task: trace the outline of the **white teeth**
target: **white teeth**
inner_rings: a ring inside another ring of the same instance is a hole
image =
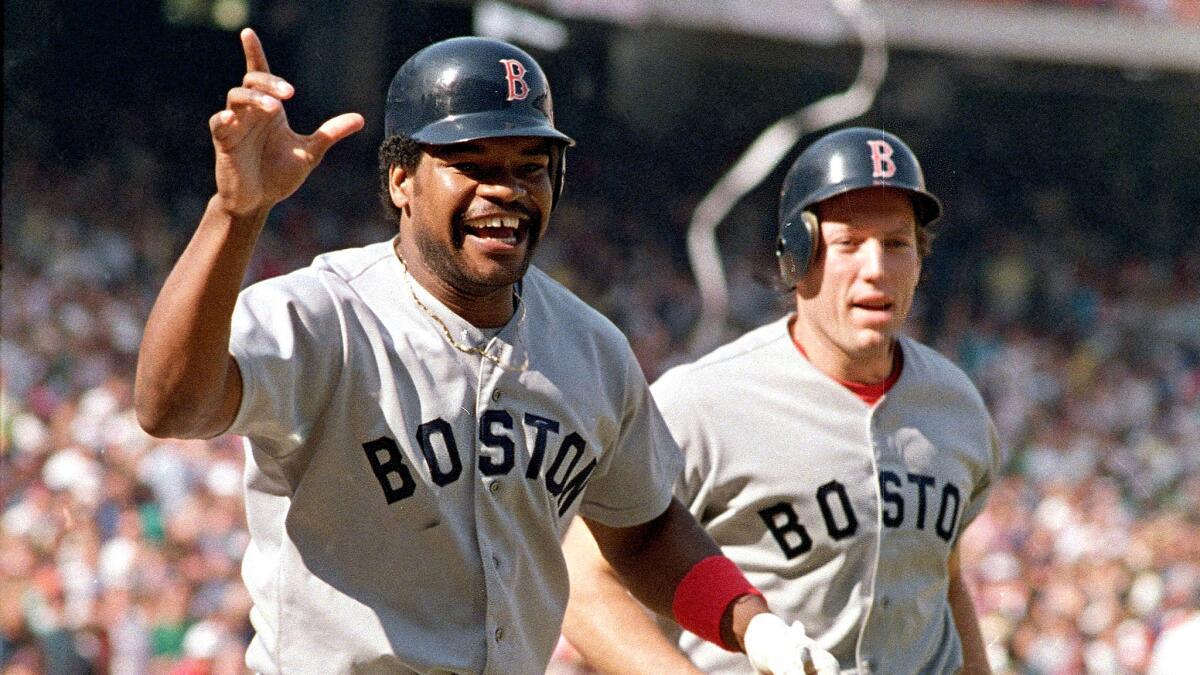
[[[479,219],[471,222],[470,225],[476,228],[504,228],[517,229],[520,220],[516,217],[502,217],[498,216]]]

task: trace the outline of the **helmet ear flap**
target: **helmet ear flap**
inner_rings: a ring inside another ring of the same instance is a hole
[[[781,225],[776,244],[776,254],[782,280],[788,287],[795,287],[811,267],[816,258],[821,237],[819,220],[815,213],[807,209],[799,212],[798,217],[786,219]]]
[[[552,144],[555,146],[551,152],[550,162],[549,166],[551,174],[552,196],[552,206],[556,205],[562,193],[565,180],[566,162],[566,153],[567,147],[562,144]]]

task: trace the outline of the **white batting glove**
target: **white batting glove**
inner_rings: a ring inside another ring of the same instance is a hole
[[[769,613],[761,613],[752,618],[743,637],[743,643],[749,660],[759,673],[768,673],[774,675],[838,675],[840,667],[835,657],[806,635],[803,625],[798,620],[789,627],[781,618]]]

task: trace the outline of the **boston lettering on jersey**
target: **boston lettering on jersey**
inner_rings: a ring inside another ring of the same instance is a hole
[[[577,470],[581,459],[585,457],[586,440],[574,431],[564,434],[552,456],[547,461],[547,450],[551,435],[561,435],[558,421],[527,412],[522,419],[525,433],[534,433],[533,447],[524,472],[526,480],[542,480],[547,491],[556,498],[559,518],[563,516],[586,486],[597,463],[595,457]],[[512,413],[502,409],[486,409],[480,417],[478,435],[482,448],[479,454],[478,469],[483,476],[492,477],[509,474],[516,467],[516,443],[513,433],[516,425]],[[421,424],[417,429],[416,440],[434,484],[441,487],[451,484],[461,476],[463,468],[460,452],[450,424],[440,417]],[[412,496],[418,486],[404,460],[404,453],[394,439],[384,436],[362,444],[370,466],[381,486],[387,502],[391,504]]]
[[[894,529],[904,526],[907,520],[909,526],[921,530],[932,527],[937,536],[947,542],[953,540],[961,508],[961,491],[953,482],[945,481],[939,486],[935,476],[913,473],[900,474],[884,469],[879,476],[883,526]],[[786,502],[780,502],[758,511],[759,515],[787,558],[792,559],[808,552],[812,548],[813,540],[793,506]],[[844,485],[835,479],[817,487],[816,498],[826,532],[831,539],[839,541],[857,534],[859,521]],[[936,500],[936,518],[933,513],[932,504]],[[914,511],[906,514],[906,506]]]

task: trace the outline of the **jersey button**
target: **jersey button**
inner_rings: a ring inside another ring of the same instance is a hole
[[[497,627],[494,634],[495,640],[496,642],[500,642],[503,638],[504,632],[502,627]]]
[[[502,396],[502,392],[499,388],[493,391],[491,398],[493,402],[498,402]]]

